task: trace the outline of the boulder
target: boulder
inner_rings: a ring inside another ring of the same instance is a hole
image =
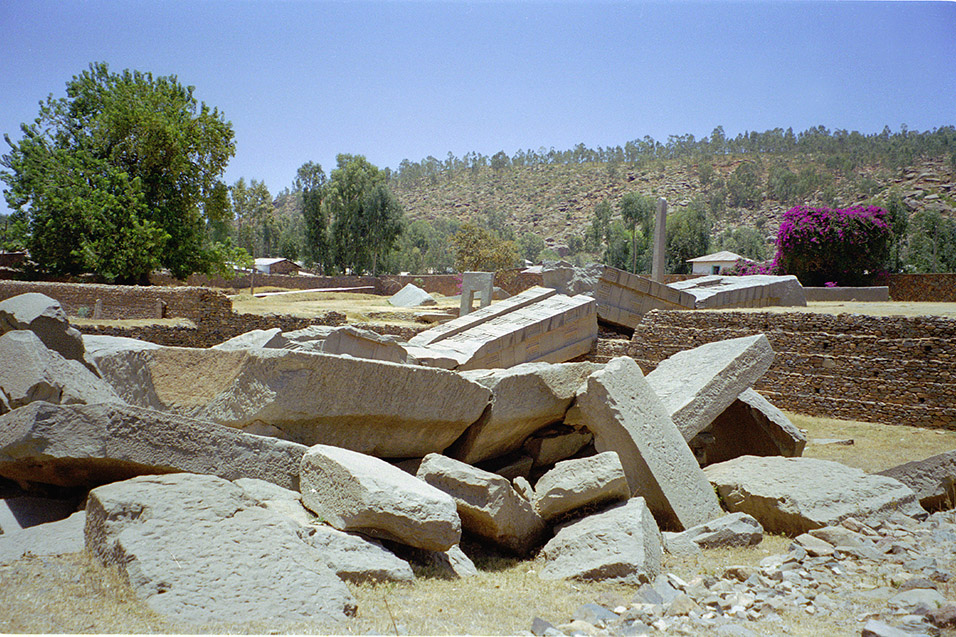
[[[219,344],[213,346],[212,349],[228,351],[247,349],[252,349],[270,347],[281,347],[286,342],[281,335],[281,328],[272,328],[270,329],[257,329],[241,334]]]
[[[879,474],[898,480],[913,490],[923,507],[929,510],[951,509],[956,507],[956,449],[923,460],[910,462],[879,472]]]
[[[806,435],[791,423],[785,414],[752,389],[747,389],[707,427],[688,442],[703,465],[726,461],[743,455],[800,457],[807,443]]]
[[[437,301],[428,293],[413,284],[409,283],[404,286],[401,290],[388,299],[390,304],[397,307],[412,307],[437,305]]]
[[[642,374],[635,361],[627,357],[618,357],[607,363],[604,369],[593,373],[579,390],[575,403],[565,419],[568,424],[587,427],[594,434],[594,446],[598,452],[616,451],[621,461],[632,494],[642,496],[662,527],[677,530],[693,527],[721,516],[722,512],[713,490],[663,404]]]
[[[686,441],[691,439],[712,422],[765,373],[773,361],[774,353],[766,337],[763,334],[714,342],[693,349],[680,352],[661,362],[654,371],[647,375],[646,380],[661,400]]]
[[[20,530],[0,534],[0,564],[16,561],[28,553],[37,556],[57,555],[82,552],[84,548],[84,530],[86,515],[85,511],[79,511],[63,519],[36,525]]]
[[[55,351],[48,348],[33,332],[26,330],[9,331],[0,337],[0,393],[4,394],[5,409],[13,410],[35,401],[43,401],[60,404],[81,404],[101,402],[123,402],[107,382],[98,377],[80,362],[65,358]]]
[[[868,523],[880,521],[896,511],[912,516],[926,515],[917,502],[915,493],[899,481],[883,476],[866,474],[861,470],[830,461],[807,458],[797,458],[742,456],[732,460],[708,466],[704,472],[716,489],[726,507],[732,512],[744,512],[756,518],[768,532],[796,536],[816,528],[833,525],[848,517],[853,517]]]
[[[432,552],[429,562],[432,567],[437,570],[439,576],[449,579],[459,579],[478,575],[477,569],[472,561],[462,550],[458,544],[443,552]]]
[[[461,539],[461,523],[454,499],[438,489],[380,459],[345,449],[324,445],[314,445],[302,458],[300,478],[303,504],[327,523],[340,530],[359,532],[363,534],[433,551],[446,551]]]
[[[336,328],[335,326],[317,325],[312,325],[305,328],[292,331],[282,332],[281,336],[281,340],[277,339],[272,346],[279,348],[310,352],[319,352],[323,351],[324,341]]]
[[[633,584],[653,581],[661,570],[662,554],[661,537],[653,517],[642,498],[637,497],[599,513],[561,527],[541,551],[539,557],[545,564],[538,574],[543,580],[572,579],[598,581],[610,581]]]
[[[485,387],[444,370],[331,355],[272,349],[224,351],[219,350],[165,347],[157,349],[120,352],[95,357],[104,376],[129,403],[240,428],[256,423],[271,425],[301,444],[330,444],[382,457],[407,458],[444,450],[481,416],[492,393]]]
[[[304,529],[300,534],[307,543],[320,551],[323,558],[332,570],[343,580],[355,583],[383,581],[413,581],[415,576],[409,563],[401,559],[377,542],[365,538],[358,534],[345,532],[323,524],[314,524]]]
[[[462,377],[487,387],[492,393],[492,404],[479,421],[471,425],[446,454],[464,462],[472,464],[519,449],[527,437],[544,426],[562,421],[575,396],[576,391],[588,376],[601,366],[590,362],[554,364],[540,362],[523,364],[505,369],[472,370],[461,372]]]
[[[551,521],[577,509],[629,499],[630,491],[624,471],[617,453],[609,451],[585,458],[558,462],[553,469],[542,476],[535,485],[534,494],[534,508],[540,516],[546,520]]]
[[[307,448],[299,444],[247,434],[212,423],[122,404],[64,405],[36,402],[0,417],[0,476],[16,480],[70,486],[93,486],[148,473],[187,472],[213,474],[229,479],[244,477],[260,478],[287,488],[298,488],[299,463]]]
[[[59,301],[40,293],[26,293],[0,301],[0,334],[18,330],[27,330],[33,332],[43,343],[48,348],[60,354],[63,358],[79,362],[89,367],[85,354],[85,348],[82,334],[70,325],[66,314]]]
[[[156,612],[185,622],[318,621],[332,625],[355,613],[356,604],[347,587],[326,564],[320,551],[308,545],[300,536],[298,524],[256,505],[237,485],[216,476],[186,474],[143,476],[95,488],[89,494],[85,535],[87,549],[101,563],[116,568],[138,596]]]
[[[534,467],[544,467],[552,465],[557,462],[571,457],[593,441],[593,436],[588,430],[583,428],[578,429],[562,424],[550,426],[537,431],[524,442],[523,448],[533,460]]]
[[[452,497],[455,502],[463,529],[517,554],[525,554],[538,544],[545,530],[545,524],[530,503],[517,493],[506,478],[438,454],[430,454],[423,459],[417,473],[418,478]]]
[[[359,358],[385,361],[404,364],[411,362],[407,351],[396,342],[369,330],[364,330],[351,326],[343,326],[335,329],[324,340],[322,351],[328,354],[347,355]]]
[[[755,546],[763,540],[763,528],[757,520],[748,514],[739,512],[723,516],[710,522],[690,528],[680,533],[663,532],[665,547],[668,553],[675,555],[685,555],[698,553],[703,549],[742,547]]]

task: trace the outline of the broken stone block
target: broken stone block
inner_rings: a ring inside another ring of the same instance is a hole
[[[768,532],[795,536],[816,528],[833,525],[851,516],[867,523],[880,521],[896,511],[912,516],[926,516],[917,502],[915,493],[901,482],[885,476],[871,475],[836,462],[807,458],[741,456],[732,460],[708,466],[703,472],[714,485],[728,510],[744,512],[756,518]]]
[[[712,275],[672,283],[667,286],[694,296],[696,308],[701,309],[745,307],[788,306],[807,306],[806,291],[794,275],[775,276],[770,275],[727,276]]]
[[[461,375],[490,389],[492,393],[492,404],[479,421],[468,428],[463,435],[445,454],[454,458],[472,464],[520,449],[526,438],[541,427],[561,421],[574,398],[577,388],[599,365],[587,362],[577,363],[552,364],[540,363],[528,363],[505,369],[488,369],[464,371]]]
[[[46,347],[56,352],[68,360],[76,360],[89,368],[89,363],[86,358],[84,342],[81,333],[70,325],[66,314],[59,301],[40,293],[25,293],[0,302],[0,335],[11,331],[26,330],[33,332]]]
[[[545,565],[538,574],[543,580],[574,579],[594,581],[609,581],[636,584],[652,581],[661,570],[662,554],[661,536],[653,517],[642,498],[637,497],[602,512],[562,526],[540,552],[539,557]]]
[[[253,478],[240,478],[232,482],[243,489],[244,493],[265,508],[288,517],[299,524],[305,526],[313,524],[316,520],[315,515],[305,508],[301,500],[301,495],[297,490],[288,489],[264,480]]]
[[[312,325],[305,328],[281,333],[281,338],[277,339],[270,344],[271,347],[301,351],[312,352],[319,352],[323,351],[324,345],[324,341],[336,328],[335,326],[317,325]]]
[[[393,554],[379,543],[365,538],[357,534],[344,532],[323,524],[314,524],[303,529],[299,534],[307,544],[319,550],[323,558],[330,568],[343,580],[354,583],[382,581],[413,581],[415,576],[409,563]]]
[[[707,426],[765,373],[773,361],[774,353],[766,337],[763,334],[714,342],[693,349],[680,352],[661,362],[654,371],[648,374],[646,379],[668,411],[686,441],[690,440]]]
[[[123,402],[107,382],[98,377],[80,362],[62,357],[59,353],[48,348],[31,330],[17,330],[8,332],[0,336],[0,392],[8,409],[13,410],[36,401],[43,401],[59,404],[81,404],[103,402]]]
[[[292,489],[298,489],[298,466],[306,448],[298,444],[271,438],[250,435],[212,423],[123,404],[63,405],[36,402],[0,417],[0,475],[9,479],[67,486],[93,486],[149,473],[187,472],[213,474],[229,479],[245,477],[258,478]]]
[[[164,347],[156,349],[93,354],[104,376],[129,403],[210,421],[241,429],[256,423],[270,425],[286,433],[292,440],[308,445],[320,443],[334,445],[381,457],[398,458],[419,457],[444,450],[481,416],[491,398],[491,391],[454,373],[436,369],[340,356],[273,349],[224,351],[205,349]]]
[[[593,436],[587,429],[577,429],[561,424],[548,427],[537,431],[524,442],[523,448],[533,459],[535,467],[544,467],[552,465],[557,462],[571,457],[593,441]]]
[[[476,295],[479,297],[481,309],[491,304],[494,285],[494,272],[462,272],[461,293],[461,299],[459,312],[459,316],[463,316],[471,312]]]
[[[654,309],[670,310],[695,309],[695,300],[693,296],[642,276],[630,273],[608,266],[603,266],[593,295],[597,302],[598,317],[603,321],[633,329],[637,326],[643,315]]]
[[[743,455],[800,457],[807,443],[806,435],[791,423],[785,414],[752,389],[747,389],[707,427],[688,442],[703,465],[723,462]],[[705,442],[700,439],[706,433],[709,439]]]
[[[237,485],[216,476],[186,474],[143,476],[95,488],[89,495],[85,533],[87,550],[102,564],[116,568],[138,596],[156,612],[185,622],[316,621],[334,625],[355,613],[355,601],[345,584],[326,564],[320,552],[302,541],[297,523],[256,505]]]
[[[352,531],[433,551],[446,551],[461,539],[461,524],[455,500],[444,492],[382,460],[346,449],[324,445],[314,445],[302,458],[300,479],[303,504],[331,526],[343,531]]]
[[[704,524],[693,527],[681,533],[663,532],[665,547],[670,554],[677,555],[695,554],[705,549],[755,546],[763,540],[763,528],[756,519],[745,513],[738,512],[723,516]]]
[[[390,304],[397,307],[411,307],[437,305],[437,301],[429,293],[410,283],[388,299]]]
[[[629,499],[630,491],[624,471],[617,453],[610,451],[586,458],[558,462],[553,469],[542,476],[535,485],[534,494],[534,508],[543,519],[550,521],[556,519],[577,509]]]
[[[544,522],[529,502],[516,493],[508,480],[496,474],[481,470],[459,461],[437,454],[430,454],[423,459],[417,474],[418,478],[452,497],[455,501],[463,529],[518,554],[525,554],[538,544],[545,529]]]
[[[12,562],[18,560],[28,553],[37,556],[57,555],[82,552],[84,548],[84,529],[86,518],[86,511],[78,511],[66,518],[31,526],[18,531],[0,533],[0,564]]]
[[[513,297],[478,310],[416,335],[408,342],[411,346],[430,350],[438,360],[453,359],[459,370],[505,368],[528,362],[560,363],[585,354],[590,350],[597,338],[596,306],[593,299],[582,295],[571,297],[556,294],[554,290],[538,287],[533,287]],[[426,354],[414,349],[414,355],[423,364],[432,364]]]
[[[922,460],[905,463],[877,473],[897,480],[913,489],[923,507],[928,510],[936,510],[956,508],[956,449]]]
[[[410,358],[408,352],[396,342],[369,330],[364,330],[351,326],[342,326],[332,331],[324,340],[322,351],[328,354],[347,355],[359,358],[384,361],[402,364],[408,363]]]
[[[618,357],[607,363],[604,369],[593,373],[579,391],[575,404],[566,417],[566,423],[587,428],[594,434],[594,444],[597,452],[616,451],[626,474],[631,494],[642,496],[662,527],[678,530],[693,527],[723,515],[713,490],[664,406],[642,374],[635,361],[627,357]]]
[[[510,480],[514,480],[519,477],[526,479],[529,477],[533,467],[533,461],[531,457],[522,453],[513,453],[484,462],[477,465],[481,469],[496,474]]]
[[[281,343],[284,343],[280,328],[273,328],[269,329],[257,329],[241,334],[219,344],[213,346],[212,349],[230,351],[244,349],[250,349],[270,347],[281,347]]]

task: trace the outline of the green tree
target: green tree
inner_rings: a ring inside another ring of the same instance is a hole
[[[28,235],[28,224],[23,214],[0,214],[0,250],[11,252],[23,250],[26,247]]]
[[[730,251],[756,261],[765,261],[768,256],[768,247],[767,242],[762,232],[756,228],[745,226],[725,230],[718,239],[717,246],[720,250]]]
[[[910,219],[910,229],[905,258],[907,269],[919,273],[956,272],[956,222],[942,215],[937,209],[923,209],[914,213]]]
[[[294,184],[295,190],[302,193],[302,214],[305,224],[305,238],[306,256],[308,260],[324,273],[331,260],[331,249],[329,237],[329,230],[328,213],[323,204],[327,179],[321,165],[310,161],[302,165],[298,170]]]
[[[521,257],[532,263],[536,263],[540,254],[545,248],[545,240],[535,233],[531,232],[524,232],[518,240],[518,244],[521,251]]]
[[[637,269],[638,251],[637,247],[638,237],[638,226],[645,239],[651,234],[651,225],[655,209],[655,201],[650,197],[630,192],[623,196],[620,205],[621,218],[629,225],[632,240],[631,253],[631,272],[636,273]]]
[[[67,83],[65,98],[46,98],[34,123],[21,125],[22,139],[15,143],[5,136],[11,150],[0,162],[8,205],[27,216],[29,227],[28,246],[34,259],[46,272],[72,274],[89,269],[111,280],[140,281],[155,264],[168,267],[177,278],[196,271],[214,271],[221,252],[209,241],[206,229],[207,199],[217,195],[225,165],[234,153],[233,130],[220,113],[193,98],[193,88],[182,86],[174,76],[154,78],[151,74],[134,71],[111,73],[105,63],[94,64]]]
[[[265,183],[254,179],[247,186],[244,178],[240,178],[230,189],[230,193],[236,228],[236,242],[239,247],[244,249],[254,257],[272,257],[277,250],[278,232],[271,195]]]
[[[890,248],[890,266],[894,272],[901,272],[903,265],[903,253],[907,238],[909,213],[901,193],[895,189],[890,192],[883,206],[887,212],[888,221],[891,229]]]
[[[586,231],[585,244],[588,250],[597,251],[601,246],[606,244],[610,227],[612,212],[613,212],[611,204],[607,199],[604,199],[594,206],[594,217],[591,224]]]
[[[727,182],[728,197],[730,205],[736,207],[753,208],[760,202],[761,194],[760,177],[757,165],[752,161],[744,161],[734,170]]]
[[[452,237],[451,241],[455,255],[455,265],[460,272],[471,271],[496,271],[515,267],[519,260],[518,250],[515,242],[503,240],[485,228],[471,224],[464,224]]]
[[[666,226],[666,236],[667,272],[681,274],[689,273],[691,268],[686,260],[709,253],[711,225],[706,213],[706,206],[702,198],[695,198],[689,205],[672,215],[668,215]]]

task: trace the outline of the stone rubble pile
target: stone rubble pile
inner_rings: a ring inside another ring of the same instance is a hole
[[[310,618],[339,623],[356,612],[346,581],[412,581],[423,566],[449,577],[474,577],[478,569],[461,548],[462,538],[534,561],[543,579],[572,579],[644,585],[636,599],[608,608],[591,604],[567,625],[535,621],[534,634],[641,634],[642,629],[701,631],[743,621],[772,621],[785,604],[824,614],[849,601],[836,594],[842,575],[861,571],[860,562],[885,560],[889,578],[904,572],[944,582],[950,567],[926,558],[915,543],[926,538],[953,549],[952,514],[927,515],[919,503],[945,503],[953,483],[953,464],[947,456],[888,475],[868,475],[839,464],[799,457],[807,438],[750,387],[772,363],[773,353],[764,336],[728,340],[681,353],[646,377],[632,358],[620,357],[604,365],[538,361],[505,368],[448,371],[382,355],[395,343],[344,329],[251,333],[209,350],[158,346],[129,339],[89,336],[68,360],[21,321],[0,336],[0,359],[49,359],[58,377],[33,364],[30,376],[0,375],[0,477],[28,491],[38,484],[74,489],[85,510],[64,509],[57,521],[15,526],[0,514],[0,560],[86,549],[103,563],[117,566],[140,597],[156,611],[196,622]],[[663,572],[664,556],[759,544],[765,530],[795,537],[792,553],[752,569],[686,581]],[[60,318],[59,334],[71,329],[52,298],[44,310],[30,297],[30,312]],[[540,289],[509,299],[511,309],[556,296]],[[575,344],[582,325],[578,316],[565,334]],[[5,506],[25,511],[37,502],[10,499]],[[469,326],[436,327],[448,340]],[[497,316],[494,304],[463,317]],[[518,334],[543,323],[518,321]]]

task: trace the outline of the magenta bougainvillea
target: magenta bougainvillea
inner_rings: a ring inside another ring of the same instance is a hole
[[[777,254],[768,269],[771,273],[796,275],[804,286],[842,286],[865,285],[878,276],[888,260],[891,230],[885,209],[874,206],[859,206],[842,209],[820,208],[798,206],[786,211],[776,239]]]

